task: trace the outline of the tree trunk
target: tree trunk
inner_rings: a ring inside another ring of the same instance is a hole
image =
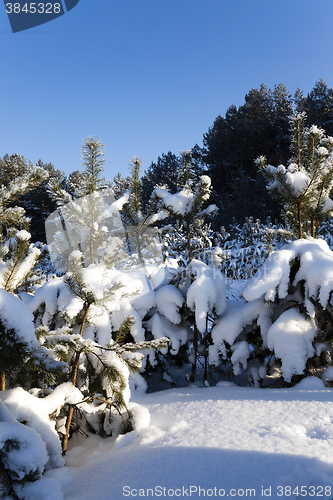
[[[302,205],[303,204],[299,203],[298,208],[298,235],[299,239],[302,239],[303,237],[302,220]]]
[[[73,417],[74,411],[74,406],[70,404],[69,410],[66,421],[66,432],[63,439],[62,446],[62,455],[65,455],[67,450],[69,435]],[[72,383],[75,388],[76,383],[80,357],[80,352],[76,352],[75,357],[73,373],[72,378]],[[82,337],[90,305],[88,304],[86,307],[85,315],[84,316],[80,330],[80,336]]]
[[[204,365],[204,381],[207,381],[208,377],[208,352],[205,356]]]
[[[73,417],[74,410],[74,406],[72,404],[69,408],[69,410],[66,422],[66,432],[63,439],[62,446],[62,455],[65,455],[67,450],[69,435]]]
[[[191,263],[192,259],[191,244],[190,231],[189,227],[190,223],[189,219],[186,219],[185,223],[187,244],[189,257],[189,260]]]
[[[138,257],[141,264],[143,264],[143,261],[141,249],[141,242],[140,238],[141,236],[140,231],[137,231],[136,233],[136,237],[138,253]]]
[[[1,373],[1,391],[5,391],[6,389],[6,378],[5,373]]]
[[[315,238],[315,232],[316,234],[315,225],[315,221],[314,217],[311,217],[311,237]]]
[[[196,369],[198,344],[198,330],[196,324],[194,324],[194,335],[193,339],[194,355],[194,360],[192,364],[190,380],[193,383],[195,380]]]

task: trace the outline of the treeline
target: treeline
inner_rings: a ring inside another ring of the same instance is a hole
[[[275,165],[286,164],[290,156],[290,126],[289,117],[295,112],[305,112],[307,116],[306,126],[315,124],[325,130],[327,135],[333,135],[333,89],[329,87],[320,79],[306,97],[299,88],[293,97],[282,82],[272,90],[262,84],[259,89],[252,89],[246,94],[244,104],[238,107],[231,105],[223,116],[219,115],[203,137],[203,147],[195,145],[192,151],[192,160],[198,176],[203,171],[211,177],[213,189],[212,201],[219,207],[219,213],[215,220],[216,229],[221,225],[228,226],[234,220],[242,223],[246,217],[252,216],[263,221],[269,216],[274,220],[280,218],[281,206],[273,200],[266,188],[266,183],[254,160],[259,156],[264,155],[269,163]],[[166,184],[172,192],[177,188],[177,167],[181,158],[169,152],[160,156],[148,169],[143,178],[144,191],[147,197],[154,186],[159,183]]]
[[[274,165],[287,164],[290,154],[290,116],[295,112],[305,112],[307,117],[306,126],[314,124],[324,129],[327,135],[333,135],[333,90],[321,78],[306,97],[299,87],[293,96],[289,93],[285,85],[281,83],[272,90],[262,84],[259,89],[251,89],[245,96],[244,104],[238,107],[231,105],[223,116],[219,115],[203,137],[202,148],[196,144],[191,151],[191,166],[193,173],[197,178],[204,173],[211,177],[213,189],[211,200],[218,206],[219,212],[213,223],[215,229],[237,222],[241,223],[249,216],[265,221],[268,217],[281,223],[281,205],[274,199],[266,188],[266,182],[254,160],[260,156],[265,156],[268,163]],[[36,164],[47,170],[50,179],[20,198],[21,205],[32,220],[32,235],[34,240],[45,241],[44,222],[48,215],[54,211],[56,207],[46,190],[46,184],[54,178],[67,190],[73,194],[82,182],[82,174],[79,170],[72,173],[67,177],[50,163],[40,161]],[[182,156],[169,151],[158,157],[142,175],[142,188],[143,202],[147,204],[155,185],[165,185],[172,193],[176,192],[181,183],[180,174],[183,164]],[[26,173],[32,166],[21,156],[16,154],[11,156],[6,155],[0,159],[0,183],[6,186],[10,180]],[[119,174],[110,182],[104,178],[105,187],[113,187],[116,197],[121,195],[128,188],[129,177]]]

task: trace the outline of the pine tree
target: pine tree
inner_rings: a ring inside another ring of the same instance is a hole
[[[296,112],[305,112],[307,116],[307,125],[310,126],[315,123],[319,127],[324,129],[328,135],[333,135],[333,89],[328,87],[326,83],[321,78],[305,98],[301,89],[297,89],[294,99],[296,106]]]
[[[139,293],[137,286],[142,284],[137,281],[130,280],[116,270],[118,263],[117,254],[123,252],[124,230],[118,211],[124,209],[127,202],[127,214],[137,227],[142,226],[138,174],[138,164],[134,165],[132,190],[116,201],[109,189],[104,189],[105,184],[101,176],[104,157],[103,145],[99,141],[90,137],[84,141],[83,154],[85,168],[83,172],[80,188],[73,197],[53,182],[50,186],[50,191],[58,202],[59,210],[50,221],[56,229],[51,244],[51,252],[64,254],[63,249],[56,244],[61,242],[66,244],[67,265],[65,276],[54,286],[62,288],[65,284],[70,296],[68,308],[63,308],[62,317],[56,318],[55,310],[51,319],[51,329],[46,328],[43,334],[47,345],[52,347],[59,339],[62,347],[57,353],[71,365],[70,375],[73,386],[77,386],[85,392],[86,398],[77,405],[69,405],[63,439],[63,453],[66,452],[68,440],[73,424],[73,415],[85,401],[101,400],[102,409],[115,409],[123,419],[128,399],[128,378],[130,370],[137,370],[141,367],[142,355],[138,351],[166,346],[167,339],[150,342],[136,343],[124,341],[142,327],[135,324],[139,318],[128,302],[121,311],[121,301]],[[48,319],[43,316],[42,322],[48,328]],[[126,313],[126,306],[129,313],[133,310],[134,317]],[[42,296],[44,290],[38,290],[38,294]],[[42,299],[47,310],[46,300]]]
[[[23,365],[26,361],[31,347],[37,347],[33,343],[34,337],[31,331],[32,319],[27,318],[26,307],[15,293],[19,287],[28,277],[35,265],[41,250],[30,244],[30,234],[27,230],[29,223],[23,208],[11,205],[17,196],[27,193],[40,183],[47,177],[47,173],[39,167],[34,168],[30,167],[25,175],[10,182],[6,185],[2,185],[0,189],[0,288],[2,295],[2,311],[0,315],[0,323],[1,345],[0,349],[1,365],[1,390],[5,390],[6,384],[6,375],[11,377],[12,371]],[[12,308],[22,311],[22,322],[26,318],[26,325],[27,335],[25,336],[17,322],[11,320],[7,310],[10,303]]]
[[[111,188],[113,192],[116,199],[118,199],[124,195],[127,191],[129,191],[131,186],[132,180],[130,176],[123,178],[121,174],[118,171],[118,173],[114,178],[111,184]]]
[[[29,168],[31,168],[31,164],[28,164],[25,158],[18,154],[14,154],[10,156],[7,154],[2,158],[0,158],[0,185],[8,186],[12,180],[21,177],[25,176],[28,172]]]
[[[141,180],[142,186],[142,201],[144,206],[148,203],[155,187],[158,186],[166,186],[171,193],[176,193],[180,186],[180,180],[179,175],[183,167],[183,159],[182,154],[177,155],[169,151],[159,156],[156,162],[152,162],[148,169],[145,171]],[[197,182],[199,176],[203,174],[204,167],[202,161],[202,155],[200,149],[196,144],[192,150],[191,168]]]
[[[325,215],[331,213],[333,209],[333,203],[330,197],[333,186],[333,138],[326,136],[324,131],[316,126],[305,127],[306,113],[296,113],[291,119],[291,129],[292,137],[291,146],[293,155],[290,160],[287,167],[280,165],[276,167],[267,164],[265,157],[260,157],[257,161],[267,180],[267,186],[271,193],[284,204],[284,215],[287,222],[291,224],[298,238],[304,238],[304,226],[309,220],[311,237],[315,237]]]
[[[174,195],[164,188],[156,188],[155,193],[162,200],[164,209],[168,212],[170,217],[178,221],[181,225],[186,248],[186,258],[182,260],[187,265],[182,271],[182,276],[178,281],[178,285],[181,289],[187,283],[188,322],[193,325],[193,342],[192,365],[190,380],[195,381],[199,344],[201,339],[204,347],[205,341],[209,342],[208,321],[208,314],[212,312],[215,306],[220,312],[220,307],[215,304],[219,301],[216,295],[217,285],[221,276],[208,266],[194,257],[201,257],[195,250],[195,242],[202,229],[202,222],[208,214],[213,214],[217,209],[216,205],[211,205],[204,209],[203,205],[209,198],[211,191],[211,182],[209,176],[201,176],[198,183],[194,185],[193,178],[191,174],[190,151],[182,152],[183,163],[182,176],[181,174],[182,189]],[[198,298],[197,294],[200,286],[204,287],[202,301]],[[211,288],[212,296],[206,299],[207,288],[207,282]],[[221,278],[221,292],[224,285]],[[223,291],[220,299],[223,300]]]
[[[250,215],[265,221],[268,215],[275,219],[278,215],[278,207],[269,195],[265,193],[264,183],[253,161],[259,154],[265,154],[269,162],[283,163],[289,158],[288,143],[289,128],[288,117],[292,112],[292,100],[284,85],[280,84],[272,90],[262,84],[259,89],[252,89],[245,95],[245,103],[238,108],[234,105],[230,106],[224,116],[218,116],[203,138],[202,158],[207,167],[207,173],[211,178],[214,189],[211,200],[219,206],[219,213],[215,223],[215,230],[222,225],[227,225],[232,218],[236,217],[237,222],[241,222]]]
[[[216,213],[217,209],[216,205],[210,205],[207,209],[202,209],[204,203],[209,199],[211,191],[211,181],[209,177],[205,175],[200,177],[199,181],[194,187],[194,181],[191,169],[190,156],[189,150],[182,153],[183,161],[183,165],[180,171],[179,177],[182,189],[175,194],[170,193],[166,188],[156,188],[154,192],[162,201],[164,209],[168,212],[169,216],[178,221],[182,224],[186,239],[188,261],[191,262],[193,255],[193,245],[192,241],[201,222],[207,215]]]
[[[247,282],[242,292],[245,302],[230,303],[214,327],[212,333],[213,344],[210,348],[210,362],[219,365],[221,361],[230,363],[236,376],[246,376],[249,383],[258,386],[268,386],[274,384],[278,386],[293,385],[306,376],[316,376],[325,379],[325,370],[332,365],[333,339],[333,319],[330,299],[333,289],[331,274],[333,263],[333,253],[322,239],[300,239],[282,247],[269,257],[258,271],[255,277]]]
[[[124,204],[122,214],[122,220],[125,226],[128,245],[131,254],[137,254],[139,262],[143,264],[145,259],[154,256],[156,247],[159,243],[158,238],[161,231],[157,229],[157,224],[162,220],[166,218],[167,213],[161,209],[161,203],[158,197],[153,193],[147,203],[143,207],[142,193],[142,189],[140,177],[140,169],[142,162],[141,158],[135,157],[131,162],[131,175],[128,180],[129,186],[129,200]]]
[[[57,234],[63,237],[64,252],[55,252],[66,263],[71,252],[76,249],[82,252],[85,267],[93,263],[97,263],[101,258],[99,252],[106,244],[107,234],[113,224],[117,222],[119,227],[121,226],[120,218],[114,214],[106,212],[114,200],[113,191],[106,187],[110,184],[102,176],[104,160],[104,146],[101,141],[90,136],[83,141],[82,154],[84,168],[81,174],[81,179],[73,194],[71,194],[72,188],[64,189],[56,179],[52,179],[48,186],[49,193],[58,206],[58,212],[47,220],[47,231],[50,241]],[[123,197],[120,207],[124,204],[127,198]],[[53,243],[58,245],[62,243],[58,240]],[[63,267],[62,271],[67,270]]]
[[[40,158],[36,165],[46,171],[48,175],[40,184],[20,198],[20,204],[25,210],[26,214],[31,220],[30,229],[33,242],[46,242],[45,227],[45,221],[50,214],[53,213],[56,208],[56,203],[51,198],[47,190],[47,185],[52,179],[56,179],[60,185],[65,185],[66,181],[66,178],[64,173],[54,167],[53,163],[44,163]]]

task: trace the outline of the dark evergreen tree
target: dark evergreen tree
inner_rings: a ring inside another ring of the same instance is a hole
[[[183,159],[181,154],[178,156],[170,151],[167,154],[163,153],[158,158],[156,162],[152,162],[149,168],[145,172],[141,180],[142,182],[142,199],[144,206],[148,201],[154,189],[157,185],[164,185],[172,193],[176,193],[180,186],[179,173],[182,169],[183,165]],[[198,180],[200,175],[203,173],[203,166],[201,150],[197,144],[192,153],[192,159],[191,161],[193,173],[196,180]]]
[[[118,171],[118,173],[114,178],[111,184],[111,188],[113,191],[115,198],[118,199],[122,196],[128,191],[130,190],[131,184],[131,176],[126,176],[128,177],[123,178],[121,174]]]
[[[46,179],[39,185],[21,198],[21,205],[25,210],[27,215],[31,220],[31,231],[32,239],[34,242],[38,241],[45,242],[46,238],[45,231],[45,222],[47,218],[56,208],[56,204],[52,199],[47,190],[48,181],[55,180],[64,187],[66,180],[65,174],[58,169],[56,169],[52,163],[44,163],[40,158],[36,165],[48,173],[48,179]]]
[[[24,193],[18,195],[13,202],[12,206],[16,205],[22,207],[25,211],[26,216],[31,219],[30,231],[34,242],[38,241],[45,242],[45,219],[55,210],[56,206],[47,191],[46,186],[49,180],[56,179],[62,186],[66,182],[65,175],[60,170],[56,170],[52,163],[44,163],[40,158],[35,166],[46,172],[46,178],[38,185]],[[9,156],[8,154],[0,159],[0,184],[6,187],[10,184],[10,182],[29,173],[33,167],[31,162],[27,162],[23,156],[16,154]]]
[[[310,127],[313,123],[324,129],[328,135],[333,135],[333,88],[328,88],[327,84],[321,79],[320,79],[308,95],[304,97],[303,92],[298,88],[294,98],[297,112],[305,112],[307,116],[307,120],[306,124]]]
[[[18,154],[14,154],[10,156],[7,154],[2,158],[0,158],[0,184],[6,186],[13,180],[26,174],[29,168],[28,164],[24,157]]]
[[[207,173],[211,176],[214,189],[212,199],[218,206],[220,210],[215,225],[228,224],[233,217],[240,221],[250,214],[258,218],[264,219],[268,216],[277,217],[279,213],[277,204],[272,201],[265,189],[264,181],[260,175],[254,161],[260,149],[264,148],[266,156],[279,162],[284,161],[288,156],[288,136],[289,128],[288,117],[292,111],[292,104],[291,97],[283,84],[276,86],[272,92],[263,83],[259,89],[252,89],[245,97],[245,103],[238,108],[234,105],[230,106],[224,117],[218,116],[213,125],[204,136],[203,141],[202,158],[207,167]]]
[[[178,181],[178,174],[179,164],[177,156],[170,151],[167,154],[163,153],[158,158],[156,162],[152,162],[149,168],[145,172],[142,179],[142,194],[144,203],[148,201],[154,189],[158,185],[166,185],[172,194],[177,191]]]

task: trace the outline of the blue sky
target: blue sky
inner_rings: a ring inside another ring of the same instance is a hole
[[[293,95],[298,86],[307,94],[321,77],[329,87],[333,87],[333,0],[80,0],[79,4],[67,14],[47,24],[16,34],[11,33],[4,5],[0,4],[1,75],[0,82],[1,115],[0,132],[0,155],[18,153],[35,162],[40,158],[67,173],[81,168],[81,139],[90,135],[99,136],[106,147],[105,176],[111,180],[118,171],[127,176],[129,159],[136,155],[143,158],[143,170],[163,152],[190,149],[196,143],[202,146],[202,138],[218,114],[223,114],[231,104],[242,105],[247,92],[264,82],[270,89],[282,81]]]

